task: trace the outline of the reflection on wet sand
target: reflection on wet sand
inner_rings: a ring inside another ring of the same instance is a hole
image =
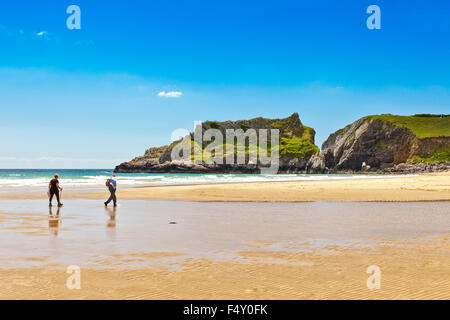
[[[115,208],[105,209],[101,202],[89,200],[68,200],[64,209],[65,226],[61,225],[62,209],[50,209],[48,218],[44,200],[15,201],[0,200],[1,241],[0,246],[0,298],[62,298],[153,299],[160,298],[197,299],[339,299],[343,298],[374,299],[422,299],[449,299],[450,234],[450,202],[378,203],[336,202],[286,203],[206,203],[151,201],[122,201],[119,213]],[[64,286],[67,280],[66,267],[74,263],[83,269],[83,285],[81,290],[71,291]],[[375,291],[367,289],[367,266],[378,265],[382,270],[382,289]]]
[[[44,264],[60,264],[74,263],[95,268],[106,266],[97,260],[111,259],[110,267],[117,262],[128,267],[148,266],[148,261],[141,260],[125,261],[116,261],[115,255],[148,254],[164,252],[177,252],[193,258],[233,259],[232,253],[252,248],[261,243],[274,243],[271,247],[257,247],[261,250],[281,250],[286,244],[294,252],[328,252],[330,246],[370,246],[385,240],[425,238],[429,236],[447,234],[450,226],[449,202],[395,203],[337,203],[325,202],[303,203],[207,203],[148,201],[123,201],[120,207],[105,209],[101,202],[89,200],[68,200],[63,208],[43,209],[45,202],[40,200],[14,201],[0,200],[0,216],[2,239],[0,243],[0,267],[29,267],[43,264],[20,259],[24,257],[31,258],[48,257]],[[61,224],[64,217],[65,223]]]
[[[115,228],[116,226],[116,208],[118,208],[114,206],[113,208],[105,207],[105,209],[108,215],[109,215],[109,219],[107,223],[107,228]]]
[[[56,214],[57,215],[53,215],[53,207],[49,207],[49,216],[48,220],[49,226],[49,232],[53,234],[54,236],[58,236],[59,226],[61,222],[60,217],[60,211],[61,207],[57,207]]]

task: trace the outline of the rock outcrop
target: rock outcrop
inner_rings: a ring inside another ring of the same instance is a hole
[[[240,130],[242,135],[253,129],[278,129],[280,133],[279,145],[279,162],[278,173],[353,173],[357,172],[370,173],[404,173],[450,171],[450,115],[423,115],[407,116],[381,115],[364,117],[330,135],[323,144],[321,153],[314,143],[315,130],[302,124],[297,113],[296,113],[285,119],[270,119],[258,118],[246,120],[219,122],[211,121],[203,122],[200,127],[202,135],[209,129],[216,129],[225,136],[228,129]],[[116,167],[115,172],[180,173],[261,173],[261,165],[259,159],[253,163],[248,156],[248,144],[245,150],[247,156],[245,164],[230,163],[225,160],[228,155],[223,151],[223,163],[218,164],[206,161],[202,152],[208,148],[208,143],[202,143],[201,147],[202,159],[195,162],[193,158],[181,160],[172,159],[172,153],[181,140],[170,145],[148,149],[144,155]],[[193,132],[187,136],[189,144],[195,145]],[[238,149],[227,149],[228,145],[223,141],[223,150],[234,150],[235,157]],[[262,151],[273,150],[273,143],[270,148]],[[256,143],[259,152],[262,146]]]
[[[282,119],[266,119],[261,117],[248,120],[217,122],[219,121],[206,121],[201,124],[202,137],[207,130],[212,129],[219,130],[225,138],[227,130],[239,131],[243,134],[249,133],[251,129],[256,129],[259,140],[259,129],[278,129],[280,138],[278,142],[279,148],[279,167],[278,172],[304,172],[310,158],[319,152],[319,148],[314,143],[315,131],[311,128],[303,125],[298,114],[294,113],[290,117]],[[223,151],[223,164],[211,163],[203,159],[195,162],[193,158],[185,160],[172,160],[172,153],[181,140],[169,145],[148,149],[144,155],[119,165],[115,168],[115,172],[176,173],[257,173],[261,172],[261,165],[259,161],[253,162],[248,158],[244,164],[226,162],[227,153]],[[190,133],[188,137],[194,145],[194,133]],[[260,153],[263,146],[257,143],[256,147]],[[205,150],[209,143],[203,143],[201,149]],[[222,148],[226,150],[226,142],[224,138]],[[273,149],[274,145],[270,145],[269,151]],[[238,151],[233,148],[235,155]]]
[[[399,172],[422,172],[445,171],[450,170],[450,117],[446,115],[427,115],[405,116],[382,115],[364,117],[330,135],[328,139],[323,143],[321,153],[311,158],[307,166],[309,172],[386,172],[390,173]]]

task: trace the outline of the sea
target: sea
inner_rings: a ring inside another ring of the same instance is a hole
[[[119,186],[134,187],[184,185],[206,184],[248,182],[261,182],[294,181],[324,180],[347,179],[376,178],[381,176],[359,174],[355,175],[347,174],[196,174],[182,173],[178,174],[174,173],[118,173],[117,178]],[[106,181],[113,173],[113,169],[0,169],[0,189],[31,188],[37,188],[46,187],[55,174],[58,173],[61,186],[84,189],[85,188],[97,188],[104,187]]]

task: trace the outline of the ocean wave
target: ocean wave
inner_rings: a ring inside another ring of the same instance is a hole
[[[245,182],[257,182],[298,181],[316,181],[325,180],[348,179],[378,178],[380,176],[366,175],[337,175],[315,174],[262,174],[258,175],[230,174],[206,174],[202,175],[176,174],[155,174],[127,175],[123,174],[118,176],[118,184],[121,186],[143,186],[147,185],[156,186],[199,184],[228,183]],[[17,175],[0,178],[0,188],[31,187],[47,187],[50,180],[48,177],[27,177],[25,173],[23,179]],[[82,175],[74,177],[60,178],[60,182],[63,187],[103,187],[110,175],[104,175],[102,171],[102,175]],[[383,176],[384,178],[389,177],[398,177],[396,176]]]

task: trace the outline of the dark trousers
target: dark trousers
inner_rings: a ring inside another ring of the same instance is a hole
[[[115,206],[116,205],[117,199],[115,194],[116,190],[114,188],[110,187],[109,186],[110,195],[109,199],[106,202],[106,204],[109,204],[112,200]]]
[[[50,190],[50,196],[49,201],[51,204],[54,195],[55,195],[58,203],[59,205],[60,201],[59,190]]]

